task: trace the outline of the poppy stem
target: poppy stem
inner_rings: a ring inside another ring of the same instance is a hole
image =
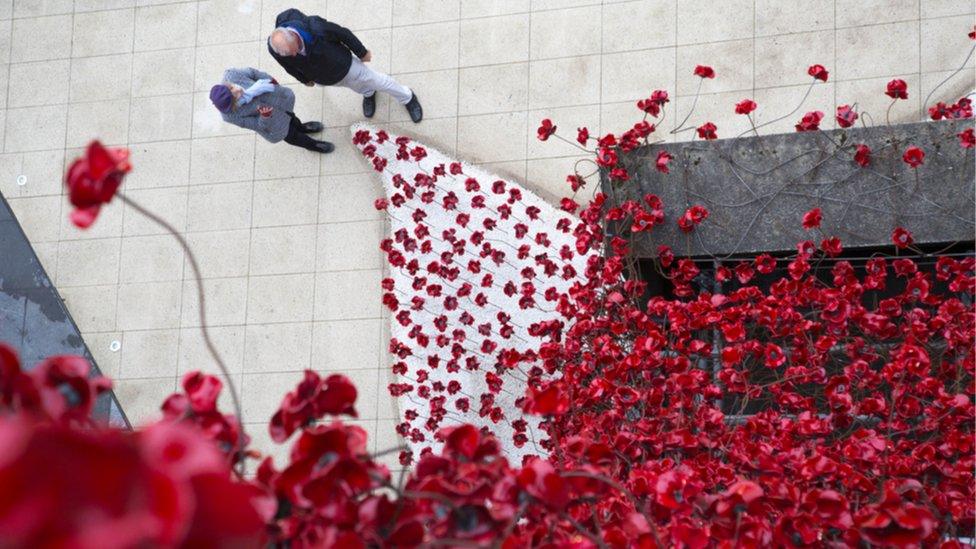
[[[398,453],[410,449],[404,445],[393,447],[385,450],[379,451],[370,455],[370,459],[375,460],[380,457],[394,453]]]
[[[758,129],[765,127],[785,119],[791,116],[801,109],[801,108],[806,101],[816,84],[817,80],[818,79],[814,78],[798,105],[790,112],[777,118],[752,126],[752,132],[758,134]],[[747,130],[738,135],[737,137],[741,137],[750,132]]]
[[[696,93],[694,97],[693,102],[689,111],[683,120],[679,123],[677,127],[670,132],[671,134],[675,134],[681,131],[687,122],[694,112],[699,98],[704,80],[704,78],[700,78]]]
[[[220,356],[210,336],[209,329],[206,319],[204,286],[197,260],[192,250],[183,236],[168,222],[121,193],[115,195],[125,204],[162,227],[178,241],[189,261],[197,288],[200,329],[208,351],[226,380],[237,420],[239,432],[239,444],[240,460],[235,460],[238,467],[237,475],[244,477],[244,442],[246,438],[242,418],[242,411],[239,396],[232,378],[224,362]]]
[[[976,46],[972,47],[969,52],[969,53],[961,66],[945,78],[929,92],[920,106],[921,111],[920,116],[924,119],[926,115],[928,104],[933,95],[945,84],[959,73],[966,69],[972,56],[976,50]]]
[[[592,153],[594,152],[579,144],[578,142],[569,140],[569,139],[563,137],[556,133],[553,133],[553,137],[555,137],[558,139],[587,153]]]

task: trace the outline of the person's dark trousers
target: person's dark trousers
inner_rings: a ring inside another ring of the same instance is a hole
[[[294,113],[288,112],[290,119],[288,132],[284,140],[290,144],[310,150],[314,151],[318,151],[317,144],[319,142],[303,132],[302,126],[303,124]]]

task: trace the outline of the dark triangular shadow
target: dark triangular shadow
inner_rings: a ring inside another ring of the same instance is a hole
[[[0,193],[0,340],[11,345],[17,350],[23,365],[29,369],[47,357],[62,354],[72,354],[85,357],[93,366],[92,375],[99,377],[101,373],[60,295],[45,271],[25,234],[4,197]],[[130,425],[113,392],[107,392],[98,399],[93,413],[95,418],[117,427],[126,428]]]

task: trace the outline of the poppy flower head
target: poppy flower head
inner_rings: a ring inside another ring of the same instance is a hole
[[[707,78],[711,79],[715,77],[715,72],[713,68],[709,66],[697,65],[694,70],[694,75],[704,79]]]
[[[854,125],[854,124],[858,118],[857,112],[849,105],[842,105],[837,107],[836,120],[839,127],[844,128],[848,128]]]
[[[537,131],[537,136],[540,141],[545,141],[555,133],[558,127],[554,125],[550,119],[547,118],[542,120],[541,124]]]
[[[655,164],[655,168],[660,172],[665,174],[669,173],[669,169],[668,164],[674,157],[666,151],[663,150],[658,153]]]
[[[797,132],[815,131],[819,130],[819,125],[824,116],[824,113],[820,111],[812,111],[806,113],[799,122],[794,126]]]
[[[75,208],[70,217],[73,223],[80,228],[87,228],[95,221],[102,205],[110,202],[115,195],[125,176],[131,169],[128,159],[129,151],[124,148],[107,148],[97,141],[92,141],[88,146],[84,155],[74,161],[67,171],[65,182],[70,202]]]
[[[699,138],[707,140],[713,140],[718,138],[716,133],[717,127],[713,122],[707,122],[701,126],[697,128],[697,133]]]
[[[686,233],[691,231],[702,222],[708,218],[709,212],[706,208],[700,205],[694,205],[685,211],[681,218],[679,218],[678,223],[679,228],[681,231]]]
[[[744,99],[735,105],[735,114],[747,115],[751,113],[756,110],[757,106],[756,102],[751,99]]]
[[[916,168],[924,163],[925,153],[922,149],[916,146],[910,146],[905,151],[902,158],[904,162],[913,168]]]
[[[609,147],[601,147],[597,152],[597,156],[596,161],[599,166],[606,168],[612,168],[616,166],[618,161],[618,156],[615,150]]]
[[[577,135],[577,141],[580,145],[585,146],[589,139],[589,132],[588,128],[584,127],[579,127]]]
[[[862,167],[866,167],[870,165],[871,159],[871,149],[865,144],[858,144],[855,148],[855,153],[853,158],[856,163]]]
[[[820,80],[826,82],[828,79],[829,73],[823,65],[817,64],[813,64],[808,69],[808,74],[815,79]]]
[[[803,217],[802,223],[803,229],[808,230],[820,227],[822,220],[822,210],[819,208],[814,208],[805,213]]]
[[[893,99],[901,99],[903,100],[908,99],[907,84],[903,79],[893,79],[887,83],[885,94]]]
[[[976,132],[974,132],[974,128],[970,127],[956,135],[959,139],[960,146],[963,148],[971,148],[976,147]]]
[[[896,227],[892,233],[892,241],[895,246],[900,249],[905,249],[912,245],[914,242],[913,236],[911,232],[901,227]]]

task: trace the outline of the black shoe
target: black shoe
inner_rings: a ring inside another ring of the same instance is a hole
[[[366,118],[372,118],[376,111],[376,97],[375,92],[373,95],[363,98],[363,113]]]
[[[321,132],[325,128],[321,122],[314,121],[312,122],[307,122],[302,124],[300,132],[308,134],[312,134]]]
[[[413,94],[410,100],[405,106],[405,107],[409,114],[411,119],[415,123],[419,123],[423,117],[423,109],[415,93]]]
[[[334,150],[334,146],[332,143],[325,141],[319,141],[316,145],[316,150],[323,154],[332,152]]]

